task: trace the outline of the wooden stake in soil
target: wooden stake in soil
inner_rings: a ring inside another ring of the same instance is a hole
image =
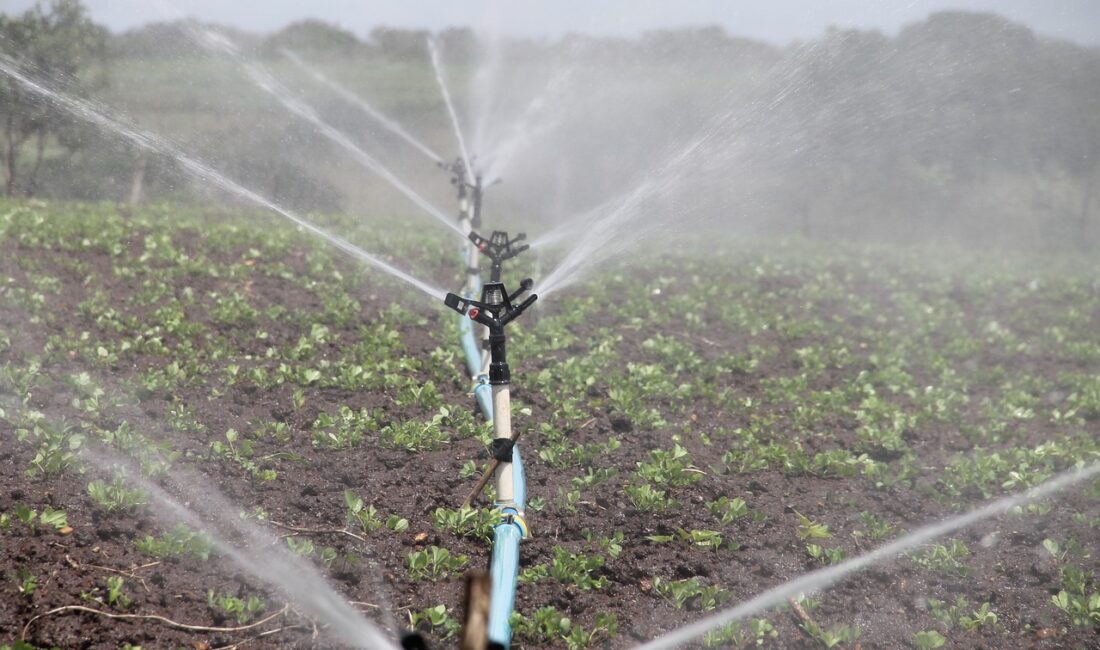
[[[490,604],[491,582],[487,572],[480,570],[472,570],[466,574],[464,605],[465,609],[463,626],[460,645],[460,650],[486,650],[488,646],[488,623]]]

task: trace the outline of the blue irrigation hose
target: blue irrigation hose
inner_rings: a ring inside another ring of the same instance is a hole
[[[519,547],[523,534],[520,526],[512,521],[498,525],[495,529],[492,561],[490,573],[492,586],[488,630],[489,641],[498,644],[504,648],[510,647],[511,637],[510,618],[513,610],[519,566]]]
[[[495,527],[490,576],[492,586],[488,627],[488,639],[506,649],[510,648],[512,633],[510,622],[514,607],[520,559],[519,551],[520,541],[528,536],[527,525],[521,513],[525,510],[526,486],[524,466],[518,445],[513,447],[513,504],[497,504],[506,519]],[[482,413],[490,423],[493,419],[492,389],[487,377],[479,374],[481,370],[482,353],[471,321],[465,317],[460,317],[460,338],[469,374],[478,378],[473,391]],[[468,256],[464,256],[466,267],[470,266]]]
[[[478,382],[474,387],[473,391],[479,405],[484,416],[490,424],[493,420],[493,411],[491,386],[488,382],[488,378],[483,375],[478,377]]]
[[[472,321],[468,317],[460,316],[460,339],[465,358],[468,372],[471,377],[476,377],[481,370],[481,353],[474,332]]]
[[[460,316],[460,339],[469,375],[477,378],[477,382],[472,389],[481,411],[488,422],[492,422],[493,416],[491,389],[486,377],[479,376],[482,364],[482,352],[471,320],[464,316]],[[470,266],[469,252],[464,248],[463,257],[466,267]],[[465,297],[475,299],[479,296],[467,296]]]
[[[529,535],[525,519],[518,513],[524,509],[526,492],[525,475],[519,449],[516,445],[513,449],[513,483],[515,507],[509,505],[500,509],[507,519],[494,528],[494,541],[490,572],[492,586],[488,627],[488,637],[491,642],[499,644],[506,649],[510,647],[512,633],[510,621],[514,605],[519,566],[519,551],[520,541]]]

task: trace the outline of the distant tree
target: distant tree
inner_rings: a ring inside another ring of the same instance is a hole
[[[262,48],[264,55],[276,55],[283,49],[320,53],[327,53],[346,56],[352,54],[364,44],[351,32],[334,25],[316,19],[309,19],[293,23],[265,39]]]
[[[423,60],[428,56],[426,42],[430,32],[423,30],[408,30],[385,27],[376,27],[370,33],[370,42],[379,48],[385,57],[397,61],[414,61]]]
[[[449,63],[467,63],[474,60],[478,51],[478,45],[477,38],[470,28],[449,28],[439,33],[437,39]]]
[[[205,49],[190,35],[189,28],[194,24],[183,20],[151,23],[111,36],[108,45],[111,57],[150,59],[171,59],[204,55]]]
[[[106,30],[91,21],[80,0],[52,0],[40,3],[16,18],[0,14],[0,48],[30,76],[49,79],[50,84],[69,94],[84,95],[95,83],[80,79],[78,72],[93,63],[104,63]],[[83,126],[61,109],[26,89],[14,79],[4,76],[0,81],[0,121],[2,125],[5,189],[7,196],[35,193],[35,181],[51,137],[65,150],[73,152],[83,144]],[[32,148],[31,163],[23,165],[27,147]]]
[[[264,40],[262,36],[227,25],[201,22],[192,18],[163,22],[153,22],[120,33],[108,36],[107,47],[109,58],[122,58],[162,60],[172,60],[221,56],[207,49],[195,36],[196,32],[210,30],[224,36],[244,52],[254,53],[261,47]]]

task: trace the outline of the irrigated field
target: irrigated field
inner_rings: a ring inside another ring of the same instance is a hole
[[[454,644],[464,571],[487,564],[490,510],[456,510],[485,463],[490,430],[476,413],[462,374],[455,315],[261,215],[154,206],[126,214],[111,206],[5,202],[0,209],[0,644],[26,648],[335,647],[340,642],[299,612],[304,593],[284,593],[238,567],[201,527],[184,524],[150,492],[150,480],[188,504],[226,499],[233,519],[248,519],[319,569],[341,596],[381,626],[417,626],[437,648]],[[714,242],[708,255],[669,255],[609,272],[542,302],[509,330],[515,418],[527,467],[531,539],[525,543],[514,633],[519,647],[629,647],[814,569],[858,555],[915,527],[1040,483],[1065,469],[1100,460],[1100,265],[881,248]],[[717,647],[1097,647],[1100,603],[1100,482],[1094,481],[852,576],[835,588],[711,633],[705,644]],[[360,225],[345,220],[332,228],[443,287],[458,289],[458,251],[405,220]],[[504,273],[511,286],[535,266],[531,257]],[[229,537],[250,555],[255,541]]]

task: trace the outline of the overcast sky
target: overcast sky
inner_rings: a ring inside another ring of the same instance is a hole
[[[377,25],[438,30],[453,26],[471,26],[512,34],[553,37],[572,31],[600,34],[633,35],[645,30],[690,25],[722,25],[729,33],[783,44],[795,39],[817,36],[828,26],[874,28],[893,33],[903,25],[919,20],[932,12],[949,8],[996,12],[1027,25],[1041,33],[1091,45],[1100,45],[1100,0],[307,0],[84,0],[95,20],[119,31],[149,22],[188,16],[259,32],[270,32],[303,18],[318,18],[341,26],[363,36]],[[33,5],[35,0],[0,0],[0,11],[17,13]]]

